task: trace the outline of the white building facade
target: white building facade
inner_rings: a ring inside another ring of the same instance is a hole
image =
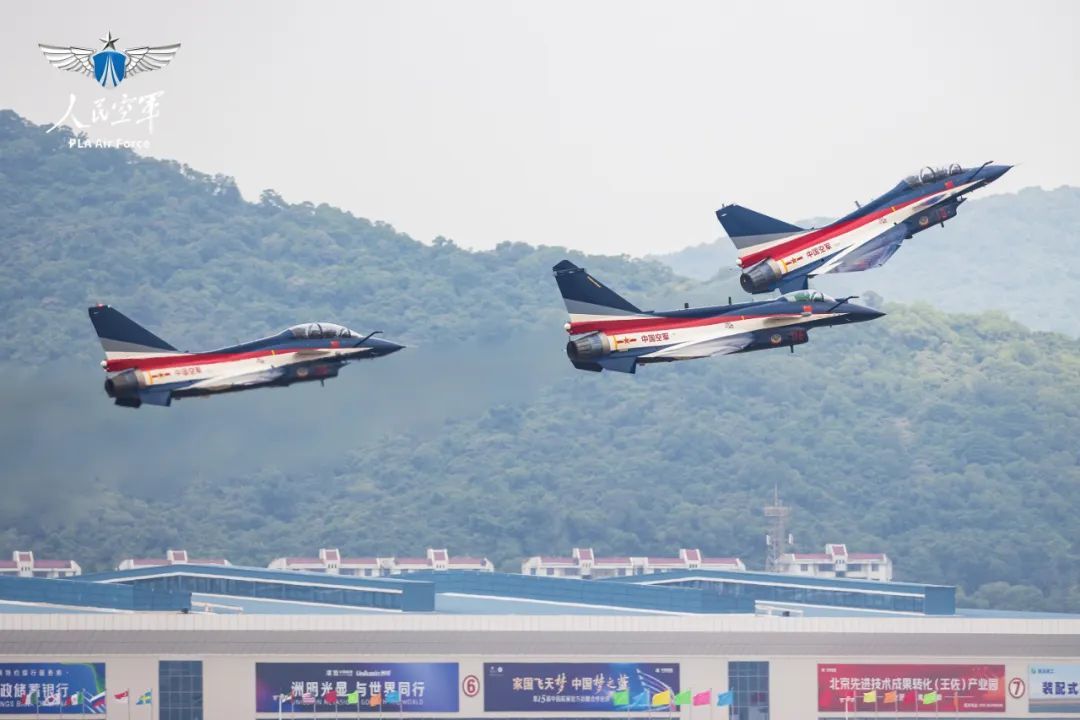
[[[826,544],[824,553],[786,553],[779,556],[777,572],[794,575],[817,577],[858,579],[888,582],[893,579],[893,569],[892,562],[885,553],[850,553],[845,544]]]
[[[592,548],[574,548],[569,557],[547,556],[533,556],[522,562],[521,573],[525,575],[590,579],[643,575],[672,570],[745,570],[745,564],[737,557],[704,557],[699,549],[680,549],[677,557],[631,556],[596,557]]]
[[[463,556],[451,556],[447,549],[428,548],[424,557],[343,557],[338,548],[324,548],[319,550],[318,557],[279,557],[270,562],[267,569],[315,572],[347,576],[382,577],[406,574],[418,571],[466,570],[484,572],[494,572],[494,566],[487,558]]]
[[[32,551],[13,551],[10,560],[0,560],[0,577],[22,577],[55,578],[79,576],[82,568],[73,560],[61,560],[37,559]]]

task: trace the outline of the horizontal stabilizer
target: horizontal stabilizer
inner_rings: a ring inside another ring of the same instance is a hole
[[[783,294],[799,290],[804,290],[808,289],[808,274],[804,273],[800,273],[797,275],[786,275],[779,280],[778,288],[779,292]]]
[[[595,362],[604,369],[614,371],[628,373],[632,374],[636,373],[637,358],[633,356],[609,356],[600,358]]]
[[[768,216],[738,205],[733,204],[725,206],[716,211],[717,218],[732,241],[738,251],[774,242],[796,233],[803,232],[804,229],[794,225]]]

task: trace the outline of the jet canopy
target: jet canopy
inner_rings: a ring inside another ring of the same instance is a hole
[[[782,295],[776,300],[794,303],[835,302],[835,299],[818,290],[805,289],[807,290],[799,290]]]
[[[961,174],[964,170],[959,164],[954,163],[946,167],[938,167],[936,168],[929,166],[923,168],[917,173],[906,178],[904,182],[910,187],[916,187],[925,184],[944,179],[950,176]]]
[[[342,338],[361,337],[344,326],[331,323],[306,323],[289,327],[286,332],[291,334],[294,338],[303,339],[319,339]]]

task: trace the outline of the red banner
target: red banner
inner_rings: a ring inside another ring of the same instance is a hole
[[[1005,712],[1005,665],[857,664],[818,664],[818,711],[864,711],[887,710],[912,712]]]

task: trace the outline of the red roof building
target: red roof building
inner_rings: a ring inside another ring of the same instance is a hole
[[[786,553],[779,556],[776,569],[781,573],[804,576],[860,579],[887,582],[892,580],[893,574],[892,562],[885,553],[849,553],[845,544],[826,544],[824,553]]]
[[[58,560],[36,559],[32,551],[13,551],[10,560],[0,560],[0,576],[9,577],[26,577],[49,578],[69,577],[81,575],[81,568],[78,563],[73,560]]]
[[[522,563],[522,574],[528,575],[593,579],[622,576],[644,575],[671,570],[745,570],[745,566],[739,558],[729,557],[703,557],[699,549],[680,549],[678,557],[628,556],[596,557],[591,548],[574,548],[570,557],[532,556]]]
[[[469,570],[483,572],[494,572],[494,565],[486,558],[459,556],[450,556],[446,549],[428,548],[425,557],[342,557],[338,549],[322,548],[317,558],[283,557],[274,559],[267,567],[271,569],[303,571],[352,576],[371,577],[398,575],[419,571]]]

